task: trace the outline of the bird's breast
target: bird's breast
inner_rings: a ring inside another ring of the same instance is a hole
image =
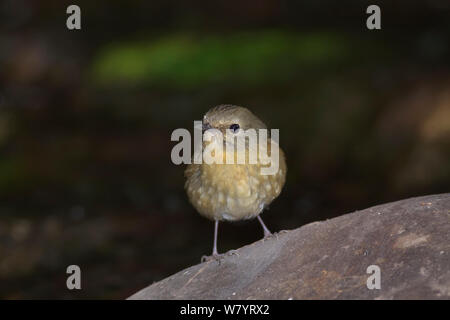
[[[278,170],[274,175],[261,175],[261,164],[211,164],[189,165],[186,171],[187,180],[186,183],[186,190],[190,200],[199,213],[208,218],[215,220],[239,220],[252,218],[259,214],[265,206],[278,196],[285,181],[286,168],[283,157]]]

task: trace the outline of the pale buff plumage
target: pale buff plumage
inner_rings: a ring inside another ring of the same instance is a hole
[[[186,180],[185,188],[190,201],[200,214],[208,218],[216,221],[215,237],[213,255],[217,255],[216,243],[218,222],[223,220],[234,221],[258,217],[264,229],[265,236],[271,234],[258,216],[263,210],[268,205],[279,195],[284,185],[287,171],[284,154],[280,147],[278,169],[273,175],[261,175],[261,166],[269,166],[259,161],[255,164],[249,164],[247,148],[245,164],[189,164],[185,172]],[[266,129],[266,125],[246,108],[229,105],[223,105],[213,108],[206,113],[203,119],[203,126],[207,128],[214,128],[220,130],[224,136],[227,129],[234,124],[238,124],[241,129]],[[270,139],[267,146],[270,154]],[[227,156],[224,149],[224,161]],[[236,152],[232,152],[236,161]],[[223,141],[216,141],[216,143],[223,143]]]

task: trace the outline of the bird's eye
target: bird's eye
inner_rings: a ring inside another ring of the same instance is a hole
[[[240,127],[239,124],[232,124],[230,127],[230,128],[234,133],[238,131]]]

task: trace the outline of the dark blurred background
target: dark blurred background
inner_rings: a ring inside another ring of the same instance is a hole
[[[208,1],[186,2],[155,0],[149,1],[47,1],[0,0],[0,298],[124,298],[143,287],[199,262],[202,255],[211,253],[213,223],[199,216],[190,205],[184,192],[183,166],[175,166],[170,159],[172,130],[182,127],[190,129],[212,105],[230,103],[248,107],[273,128],[280,128],[280,143],[287,156],[288,176],[284,191],[263,216],[271,231],[296,228],[309,222],[326,219],[374,205],[409,197],[450,191],[450,4],[447,0],[379,2],[382,12],[382,30],[370,31],[366,29],[366,7],[374,2],[321,0],[295,1]],[[254,242],[263,236],[257,221],[220,226],[219,251],[223,252]],[[71,31],[66,29],[66,8],[70,3],[81,6],[82,31]],[[66,289],[66,266],[77,263],[82,269],[82,291]]]

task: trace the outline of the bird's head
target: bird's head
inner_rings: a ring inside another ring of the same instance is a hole
[[[237,143],[236,137],[241,137],[248,141],[249,137],[248,135],[252,135],[256,138],[257,131],[260,129],[268,129],[262,121],[246,108],[232,105],[220,105],[211,109],[204,115],[202,123],[204,135],[203,146],[205,149],[207,145],[211,147],[222,145],[222,149],[225,153],[222,155],[226,158],[226,153],[232,153],[234,158],[236,157],[235,148]],[[245,142],[240,146],[248,150],[249,148],[256,151],[256,146]],[[241,153],[238,149],[236,152]],[[211,154],[215,154],[214,150]],[[246,159],[248,155],[246,151]]]
[[[245,107],[230,105],[220,105],[210,109],[203,117],[203,131],[213,128],[219,130],[225,135],[227,128],[236,134],[241,129],[245,130],[250,129],[267,129],[266,125],[257,117]]]

